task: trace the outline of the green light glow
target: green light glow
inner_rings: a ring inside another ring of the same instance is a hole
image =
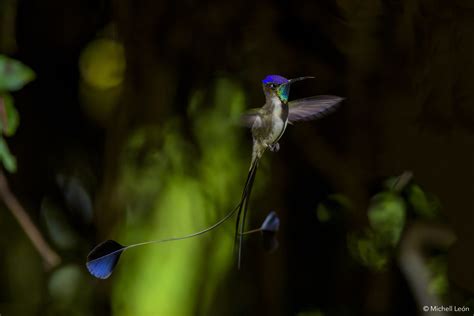
[[[240,89],[226,79],[220,79],[215,86],[214,107],[208,109],[208,103],[204,102],[202,92],[197,92],[191,100],[189,109],[193,117],[194,129],[198,144],[196,149],[187,141],[177,122],[171,122],[160,131],[164,142],[160,152],[154,154],[145,167],[123,164],[123,191],[136,198],[153,196],[152,211],[144,214],[138,221],[133,219],[136,205],[142,205],[140,200],[127,212],[128,219],[123,228],[122,239],[131,243],[146,239],[156,239],[187,234],[211,225],[234,207],[240,194],[242,178],[246,171],[248,161],[239,161],[239,132],[229,123],[244,109],[244,96]],[[117,269],[112,298],[114,315],[193,315],[197,309],[203,312],[212,304],[218,286],[233,265],[232,247],[233,239],[232,230],[225,227],[195,239],[145,247],[128,252]],[[146,130],[132,138],[132,151],[140,147],[141,137],[147,137]]]

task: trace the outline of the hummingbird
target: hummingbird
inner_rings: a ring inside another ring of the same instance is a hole
[[[329,113],[344,99],[340,97],[329,95],[323,95],[289,101],[289,95],[290,87],[294,82],[315,78],[310,76],[300,77],[292,79],[288,79],[279,75],[268,75],[262,81],[262,86],[265,97],[265,104],[260,108],[251,110],[242,116],[241,121],[242,125],[251,128],[253,143],[252,155],[251,162],[248,174],[237,213],[235,240],[238,258],[238,268],[240,268],[242,243],[245,226],[245,221],[251,192],[259,162],[264,153],[268,149],[274,152],[279,151],[280,147],[278,143],[285,131],[288,124],[292,124],[299,121],[305,121],[320,118]]]

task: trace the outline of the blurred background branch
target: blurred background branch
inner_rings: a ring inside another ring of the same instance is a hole
[[[31,241],[43,259],[45,263],[46,268],[49,269],[53,268],[59,264],[61,260],[59,256],[48,244],[38,229],[10,189],[6,178],[4,172],[0,169],[0,197],[12,214],[16,219],[25,233]]]

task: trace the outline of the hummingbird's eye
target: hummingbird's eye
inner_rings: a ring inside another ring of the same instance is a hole
[[[269,87],[273,89],[276,87],[276,84],[272,83],[271,84],[270,82]]]

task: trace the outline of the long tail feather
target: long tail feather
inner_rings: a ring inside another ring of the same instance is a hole
[[[256,166],[254,170],[254,172],[252,176],[251,181],[249,184],[249,186],[243,210],[242,221],[239,233],[239,250],[238,265],[238,269],[240,269],[241,261],[241,253],[243,241],[243,237],[245,229],[246,217],[248,210],[248,206],[250,199],[251,194],[256,172]]]
[[[127,248],[112,240],[108,240],[101,243],[94,248],[89,254],[87,258],[86,266],[90,273],[94,276],[101,279],[105,279],[109,277],[112,273],[114,269],[117,264],[121,254]]]
[[[105,241],[95,247],[88,255],[86,265],[90,273],[97,278],[104,279],[109,278],[118,262],[121,255],[125,250],[136,247],[156,243],[162,243],[187,239],[201,235],[202,235],[218,227],[229,219],[238,211],[242,203],[239,203],[236,207],[217,222],[211,226],[200,231],[183,236],[150,241],[139,243],[127,246],[123,246],[112,240]]]
[[[255,158],[252,162],[247,178],[242,195],[237,214],[235,234],[235,244],[237,255],[237,265],[239,270],[241,265],[242,249],[243,234],[245,227],[245,221],[248,207],[248,203],[250,196],[256,173],[258,165],[259,158]],[[242,221],[240,220],[242,216]]]

